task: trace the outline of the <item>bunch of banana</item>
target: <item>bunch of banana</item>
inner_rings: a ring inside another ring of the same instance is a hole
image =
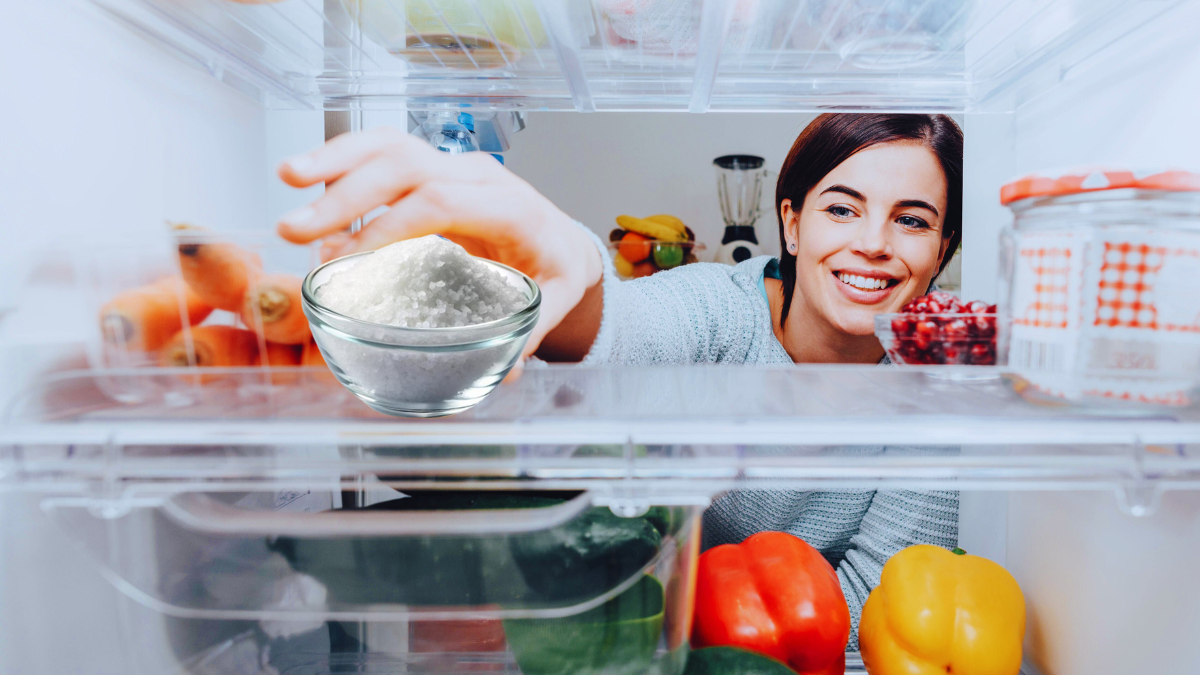
[[[618,226],[627,231],[636,233],[653,240],[666,241],[684,241],[688,240],[687,228],[681,220],[671,215],[662,214],[648,217],[644,219],[626,215],[621,215],[616,218]]]

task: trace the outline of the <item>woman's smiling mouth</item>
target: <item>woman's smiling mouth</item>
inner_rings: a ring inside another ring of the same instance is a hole
[[[840,270],[833,272],[834,282],[844,296],[855,303],[864,304],[876,304],[887,298],[899,283],[899,279],[878,271],[864,270]]]

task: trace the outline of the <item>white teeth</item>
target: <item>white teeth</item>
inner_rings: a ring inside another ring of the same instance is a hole
[[[842,282],[853,286],[862,290],[876,290],[886,288],[888,283],[887,279],[870,278],[842,273],[838,273],[838,277]]]

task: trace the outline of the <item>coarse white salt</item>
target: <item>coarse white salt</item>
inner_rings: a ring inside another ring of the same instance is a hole
[[[374,323],[407,328],[437,328],[470,326],[506,318],[525,308],[530,303],[527,293],[513,284],[503,273],[475,258],[459,245],[438,236],[431,235],[392,244],[377,250],[348,269],[334,273],[315,293],[321,304],[345,316]]]

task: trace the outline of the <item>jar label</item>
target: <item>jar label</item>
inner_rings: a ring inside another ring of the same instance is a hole
[[[1012,287],[1012,328],[1009,364],[1018,368],[1057,372],[1069,370],[1076,361],[1077,336],[1081,321],[1080,311],[1084,263],[1084,241],[1074,232],[1055,231],[1023,234],[1018,238]]]
[[[1011,296],[1012,321],[1009,365],[1027,373],[1031,384],[1047,393],[1065,398],[1094,397],[1179,405],[1187,402],[1186,390],[1199,380],[1200,366],[1200,235],[1185,231],[1127,226],[1066,231],[1017,233]]]

